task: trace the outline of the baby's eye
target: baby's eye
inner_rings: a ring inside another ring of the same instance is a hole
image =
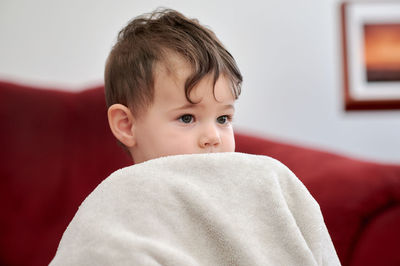
[[[222,116],[221,116],[217,118],[217,122],[220,124],[225,124],[229,122],[230,118],[228,115],[224,115]]]
[[[184,114],[186,115],[181,115],[183,116],[179,117],[179,121],[186,124],[192,123],[194,120],[194,119],[193,115],[188,114]]]

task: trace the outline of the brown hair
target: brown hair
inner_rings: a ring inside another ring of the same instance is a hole
[[[119,32],[117,40],[108,57],[105,70],[105,86],[106,102],[108,107],[118,102],[130,108],[133,113],[143,109],[152,103],[154,95],[154,77],[153,73],[155,64],[162,61],[169,51],[174,52],[181,56],[191,65],[193,72],[187,79],[185,83],[185,92],[187,100],[192,103],[189,96],[191,90],[205,75],[213,73],[214,86],[220,74],[225,74],[231,82],[233,95],[237,99],[241,91],[242,76],[233,57],[224,47],[212,31],[203,26],[196,20],[187,18],[179,12],[169,9],[162,9],[133,19]]]

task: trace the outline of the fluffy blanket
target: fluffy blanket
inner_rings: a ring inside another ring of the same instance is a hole
[[[318,205],[304,186],[290,170],[279,162],[269,157],[235,153],[220,153],[216,154],[181,155],[159,158],[118,170],[108,177],[85,199],[63,236],[51,265],[233,265],[340,265],[338,258],[326,228]]]

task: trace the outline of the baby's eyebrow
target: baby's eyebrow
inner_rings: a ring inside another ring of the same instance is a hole
[[[173,109],[173,111],[181,110],[186,109],[192,108],[196,107],[196,104],[188,103],[186,104],[181,106]]]
[[[201,107],[201,104],[196,104],[188,103],[186,104],[181,106],[173,109],[173,111],[175,111],[187,109]],[[235,109],[233,104],[225,104],[227,105],[222,105],[220,109],[222,110],[226,110],[231,109],[234,111]]]
[[[233,104],[227,104],[225,105],[224,105],[222,109],[227,110],[225,109],[230,109],[235,110],[235,108]]]

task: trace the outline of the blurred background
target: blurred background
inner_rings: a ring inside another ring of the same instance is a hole
[[[77,91],[102,83],[105,60],[116,38],[118,31],[132,18],[160,7],[167,7],[176,9],[189,17],[198,18],[202,24],[209,26],[217,35],[236,59],[244,77],[242,92],[236,108],[235,126],[238,131],[305,146],[318,148],[364,159],[385,162],[400,163],[400,110],[386,111],[359,111],[345,112],[343,100],[342,61],[339,0],[309,0],[253,1],[223,0],[219,1],[157,0],[73,0],[65,1],[43,0],[1,0],[0,5],[0,79],[24,84],[63,88],[65,90]]]

